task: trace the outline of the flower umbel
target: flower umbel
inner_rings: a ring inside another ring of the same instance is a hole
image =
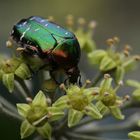
[[[93,118],[94,119],[101,119],[102,117],[102,116],[99,111],[93,103],[92,101],[96,98],[96,94],[93,94],[97,92],[97,89],[95,88],[86,88],[86,85],[88,84],[86,84],[82,87],[81,88],[76,85],[72,85],[67,88],[63,85],[61,85],[61,89],[62,88],[65,90],[66,94],[65,96],[59,98],[53,105],[54,106],[56,106],[62,108],[63,105],[63,109],[67,108],[68,110],[68,126],[71,127],[77,124],[81,120],[84,115],[87,115]]]
[[[46,97],[42,91],[39,91],[37,95],[35,97],[32,102],[28,104],[24,104],[22,103],[17,104],[18,111],[20,115],[24,118],[24,121],[22,122],[21,129],[21,138],[23,138],[27,137],[32,134],[35,130],[41,135],[45,138],[51,139],[51,135],[52,129],[50,123],[52,121],[58,120],[62,118],[64,114],[62,111],[55,107],[49,107],[47,103]]]
[[[24,63],[22,59],[17,57],[13,57],[13,58],[8,59],[2,62],[1,61],[0,74],[0,80],[2,80],[3,84],[8,88],[9,92],[13,92],[14,88],[14,84],[15,76],[19,77],[19,78],[24,80],[30,77],[31,77],[31,73],[27,65],[27,64]]]
[[[139,60],[140,60],[140,56],[138,55],[130,55],[130,52],[131,48],[127,45],[126,44],[124,48],[121,52],[117,51],[117,46],[119,41],[118,37],[114,37],[112,38],[107,40],[107,45],[109,46],[107,50],[103,50],[101,49],[95,50],[89,53],[88,54],[88,58],[89,62],[93,65],[97,65],[99,66],[99,70],[104,73],[109,73],[113,72],[114,77],[117,84],[121,79],[122,81],[125,74],[125,73],[135,68],[135,62]]]
[[[109,74],[105,74],[104,77],[104,78],[101,83],[99,89],[99,93],[97,99],[98,102],[96,104],[98,109],[102,111],[100,112],[103,112],[103,114],[107,112],[108,111],[110,111],[115,118],[120,119],[124,119],[124,115],[122,115],[120,108],[120,107],[126,99],[125,98],[127,97],[122,98],[118,96],[117,95],[117,91],[119,88],[121,84],[122,86],[122,82],[118,83],[120,84],[118,85],[114,88],[113,89],[112,83],[112,79]]]

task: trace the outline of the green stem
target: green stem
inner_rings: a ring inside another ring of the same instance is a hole
[[[9,117],[13,117],[11,118],[21,121],[22,119],[17,113],[13,112],[12,112],[9,110],[5,108],[4,109],[4,105],[3,107],[1,103],[0,106],[0,110],[1,112]]]
[[[20,82],[15,81],[14,86],[15,84],[15,89],[17,89],[18,94],[20,94],[25,100],[28,96],[22,87],[19,83]]]
[[[96,78],[92,80],[91,86],[96,86],[97,84],[102,78],[104,74],[105,73],[102,72],[98,73],[96,77],[94,77]]]
[[[56,129],[60,132],[64,130],[66,127],[67,129],[67,122],[68,124],[67,119],[64,119],[63,123]]]
[[[67,114],[64,118],[62,124],[61,122],[61,126],[60,124],[56,129],[55,127],[54,133],[56,140],[59,138],[60,140],[62,135],[63,136],[64,131],[68,130],[67,122],[68,123],[67,121],[69,120],[67,120],[68,116]]]
[[[136,113],[132,115],[126,120],[127,121],[122,122],[119,124],[114,124],[102,126],[100,125],[95,125],[97,126],[91,129],[93,130],[89,129],[82,131],[80,131],[80,133],[85,134],[91,134],[101,132],[99,133],[104,132],[109,131],[107,132],[116,131],[121,131],[125,129],[133,128],[133,127],[137,126],[137,123],[139,119],[140,113]]]
[[[64,135],[67,137],[71,139],[78,140],[112,140],[108,138],[98,137],[92,136],[80,134],[72,132],[68,132]],[[115,140],[120,140],[118,139],[117,139]]]
[[[0,97],[0,103],[9,110],[11,110],[11,112],[17,113],[16,107],[5,99],[1,96]]]
[[[22,121],[22,118],[17,114],[13,113],[6,109],[3,109],[2,112],[8,116],[20,121]]]
[[[44,140],[46,139],[42,138],[38,133],[33,137],[33,140]]]
[[[94,121],[94,119],[90,118],[89,119],[82,122],[77,125],[72,127],[73,128],[69,128],[73,130],[83,126],[88,124]]]
[[[33,97],[32,93],[30,92],[27,86],[24,81],[25,80],[23,80],[18,77],[15,78],[16,80],[20,85],[24,91],[25,92],[21,94],[23,94],[23,96],[27,97],[31,96],[29,97]]]

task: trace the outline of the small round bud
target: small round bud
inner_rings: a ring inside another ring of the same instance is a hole
[[[106,40],[106,44],[111,47],[112,46],[114,45],[114,40],[111,38]]]
[[[13,45],[11,41],[9,39],[7,42],[6,40],[6,45],[8,48],[12,48]]]
[[[123,84],[124,84],[122,80],[120,81],[119,81],[118,85],[123,86]]]
[[[110,74],[104,74],[104,79],[107,79],[111,77]]]
[[[94,96],[98,95],[99,93],[94,91],[92,94]]]
[[[64,83],[63,83],[59,86],[60,88],[61,89],[65,91],[66,89]]]
[[[134,55],[134,59],[137,61],[140,61],[140,55],[136,55],[135,57]]]
[[[124,47],[124,50],[128,51],[128,52],[132,50],[132,47],[130,45],[126,44]]]
[[[32,98],[31,97],[27,97],[26,100],[28,103],[32,103]]]
[[[67,15],[66,18],[68,20],[73,20],[74,19],[73,15],[69,14],[71,15]]]
[[[84,18],[80,18],[79,17],[78,22],[80,25],[85,25],[86,22]]]
[[[90,29],[94,29],[97,25],[97,22],[93,20],[94,21],[89,22],[89,27]]]
[[[72,15],[68,15],[66,18],[66,23],[68,26],[72,26],[74,23],[74,17]]]
[[[90,80],[86,80],[86,84],[91,84],[91,81]]]
[[[70,21],[70,20],[65,23],[69,26],[73,26],[74,22],[73,24],[73,21]]]
[[[91,81],[90,80],[86,80],[84,85],[81,87],[85,88],[87,85],[91,84]]]
[[[108,96],[110,94],[108,92],[104,92],[104,96]]]
[[[54,17],[52,16],[48,16],[48,21],[52,21],[53,22],[54,21]]]
[[[124,100],[126,101],[130,100],[130,96],[129,95],[125,95],[127,96],[124,96]]]
[[[116,35],[114,38],[113,36],[114,43],[119,43],[120,41],[120,40]]]
[[[124,50],[123,52],[126,57],[128,57],[130,53],[128,52],[130,51]]]

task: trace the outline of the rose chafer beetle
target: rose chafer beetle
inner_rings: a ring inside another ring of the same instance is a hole
[[[21,20],[15,25],[14,26],[11,33],[11,37],[22,47],[23,53],[27,55],[32,57],[32,56],[36,55],[44,61],[46,65],[50,65],[51,69],[49,69],[50,73],[59,69],[63,69],[68,76],[70,83],[76,83],[78,79],[79,76],[80,78],[80,73],[77,65],[79,61],[81,52],[79,44],[77,39],[73,33],[63,28],[58,25],[43,18],[35,16],[33,16],[26,19]],[[79,82],[80,84],[80,79]]]

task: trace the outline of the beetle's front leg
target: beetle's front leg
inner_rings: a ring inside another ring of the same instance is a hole
[[[50,70],[50,75],[56,82],[56,83],[60,85],[60,84],[64,83],[65,85],[65,81],[68,81],[65,79],[68,79],[67,75],[64,69],[63,69],[56,67],[55,68],[55,69]]]

